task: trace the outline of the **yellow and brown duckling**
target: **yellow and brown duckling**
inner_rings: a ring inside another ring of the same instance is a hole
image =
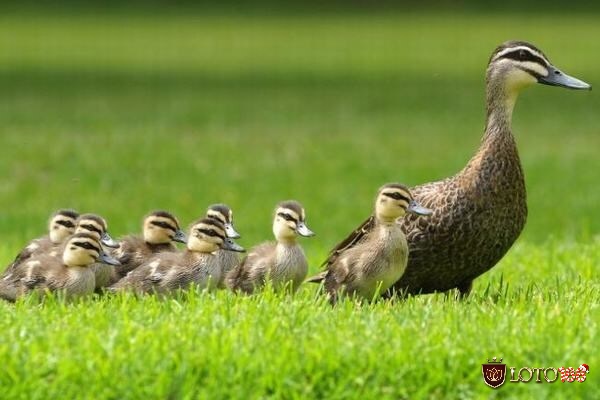
[[[209,206],[207,212],[206,217],[215,219],[223,223],[228,238],[237,239],[241,237],[239,233],[235,229],[233,223],[233,213],[230,207],[224,204],[214,204]],[[238,253],[226,250],[218,250],[216,254],[223,269],[222,278],[218,285],[219,288],[225,288],[225,277],[227,273],[238,265],[240,260],[239,261]]]
[[[112,252],[113,256],[118,259],[121,265],[115,268],[116,274],[112,283],[114,283],[159,253],[166,252],[175,252],[177,249],[173,242],[186,243],[186,234],[181,230],[179,222],[171,213],[164,211],[154,211],[143,218],[142,236],[132,235],[121,238],[119,247]]]
[[[76,233],[68,238],[62,248],[61,254],[56,256],[49,255],[48,253],[35,255],[4,274],[0,279],[0,298],[10,301],[14,301],[18,298],[32,292],[38,292],[42,294],[47,291],[54,292],[58,291],[63,292],[67,297],[71,297],[89,294],[94,291],[95,283],[95,276],[91,266],[97,261],[113,265],[117,265],[118,261],[104,253],[100,242],[96,236],[85,233]]]
[[[93,236],[103,245],[110,248],[114,248],[118,247],[118,243],[114,241],[108,232],[108,226],[106,220],[97,214],[87,213],[79,216],[76,223],[75,233],[85,233]],[[111,282],[111,278],[115,273],[113,265],[108,265],[98,262],[91,267],[95,274],[95,288],[97,291],[108,286]]]
[[[509,41],[496,48],[489,60],[486,76],[486,98],[487,118],[485,130],[479,149],[464,168],[456,175],[440,181],[424,184],[410,189],[416,200],[434,211],[430,218],[415,218],[411,216],[403,219],[403,228],[406,233],[410,254],[406,272],[395,286],[396,290],[414,294],[444,291],[457,288],[463,296],[470,292],[473,280],[493,267],[507,252],[520,234],[525,224],[527,213],[525,181],[515,139],[511,129],[513,109],[519,94],[523,89],[536,83],[574,89],[591,89],[590,85],[566,74],[555,67],[539,48],[523,41]]]
[[[269,280],[275,290],[281,290],[288,287],[292,292],[296,291],[305,278],[308,270],[308,265],[303,249],[297,242],[297,235],[308,237],[315,235],[306,225],[305,209],[295,200],[281,202],[276,209],[273,224],[273,232],[277,243],[267,242],[254,247],[238,266],[229,272],[226,278],[226,284],[231,290],[251,293],[265,285]]]
[[[35,255],[42,254],[59,248],[65,239],[75,232],[76,222],[79,215],[76,211],[69,209],[61,209],[54,213],[49,220],[48,225],[48,235],[31,241],[16,257],[7,270],[11,269]]]
[[[406,186],[396,183],[389,183],[380,188],[376,197],[374,214],[368,218],[365,222],[332,250],[328,258],[323,264],[327,270],[316,276],[308,279],[309,282],[323,282],[332,304],[336,302],[339,293],[346,293],[351,296],[356,296],[369,301],[377,295],[382,294],[400,279],[406,268],[408,257],[408,247],[405,235],[398,220],[408,213],[421,216],[430,215],[432,210],[421,207],[414,199]]]
[[[222,267],[215,253],[220,250],[243,252],[243,248],[227,237],[225,227],[220,221],[210,218],[203,218],[193,224],[190,230],[187,242],[187,249],[183,252],[164,252],[156,255],[148,261],[132,271],[125,277],[111,287],[111,291],[132,291],[139,294],[148,293],[166,294],[193,286],[209,289],[216,288],[221,279]]]

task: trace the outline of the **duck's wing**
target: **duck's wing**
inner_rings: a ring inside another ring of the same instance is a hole
[[[321,267],[328,267],[336,262],[340,255],[345,251],[353,247],[363,239],[364,239],[367,234],[372,231],[375,226],[375,219],[374,215],[372,215],[364,221],[358,228],[354,230],[351,234],[338,244],[331,251],[328,257],[321,265]]]
[[[274,253],[273,248],[275,244],[271,242],[267,242],[257,246],[250,250],[247,256],[241,261],[239,265],[231,270],[226,277],[226,285],[233,290],[238,290],[247,293],[252,293],[256,285],[262,284],[268,271],[268,267],[274,263]]]

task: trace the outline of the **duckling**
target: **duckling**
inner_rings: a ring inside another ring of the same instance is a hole
[[[68,238],[62,249],[62,256],[52,256],[48,254],[35,255],[17,266],[11,271],[7,271],[0,279],[0,298],[10,301],[14,301],[18,298],[32,292],[38,292],[43,293],[47,291],[54,292],[59,291],[64,292],[67,297],[72,297],[89,294],[94,291],[95,281],[94,271],[89,267],[97,261],[113,265],[118,265],[118,261],[104,253],[100,243],[96,236],[86,233],[76,233]]]
[[[121,265],[115,268],[112,284],[125,277],[128,273],[147,261],[158,253],[165,252],[174,252],[178,250],[172,242],[177,242],[186,243],[186,235],[181,229],[178,220],[171,214],[165,211],[154,211],[147,215],[143,221],[143,237],[132,235],[121,238],[119,247],[112,252],[113,256],[118,259]]]
[[[62,209],[55,212],[51,217],[48,224],[49,235],[31,241],[16,257],[7,270],[9,270],[13,268],[35,255],[42,254],[57,248],[66,238],[74,233],[77,219],[79,215],[76,211],[69,209]]]
[[[296,242],[297,234],[307,237],[315,235],[306,225],[305,210],[297,201],[291,200],[279,203],[275,211],[273,226],[273,232],[276,239],[276,243],[269,242],[261,244],[252,249],[239,265],[227,274],[226,283],[231,290],[251,293],[265,284],[268,279],[276,290],[281,290],[289,286],[292,292],[296,291],[306,276],[308,269],[308,265],[303,249]]]
[[[321,266],[326,266],[326,271],[306,281],[311,282],[324,282],[325,289],[328,293],[331,303],[335,304],[338,292],[343,292],[353,296],[357,296],[369,301],[374,299],[375,295],[384,293],[401,277],[405,270],[408,259],[408,247],[406,239],[398,219],[403,217],[407,213],[418,215],[430,215],[431,211],[419,205],[414,199],[406,186],[396,183],[391,183],[383,186],[379,189],[375,203],[375,213],[332,250],[328,258]]]
[[[105,219],[98,215],[89,213],[80,215],[76,224],[75,233],[86,233],[93,236],[106,247],[115,248],[119,246],[117,242],[113,240],[108,231],[108,227]],[[114,266],[101,263],[96,263],[91,267],[95,275],[95,287],[96,291],[100,291],[103,288],[108,286],[111,280],[111,277],[115,274],[114,270]]]
[[[406,233],[410,255],[406,271],[395,285],[395,290],[411,294],[421,294],[458,289],[460,296],[469,295],[473,280],[496,265],[509,250],[524,228],[527,215],[526,190],[523,172],[515,140],[511,130],[511,123],[514,105],[521,90],[535,83],[574,89],[592,89],[589,84],[569,76],[552,65],[541,50],[529,43],[518,41],[508,41],[496,48],[489,61],[486,76],[486,88],[487,118],[485,130],[479,149],[461,172],[449,178],[411,188],[414,198],[426,207],[431,208],[434,213],[428,218],[416,218],[410,215],[401,222]]]
[[[233,225],[233,212],[226,204],[214,204],[210,206],[209,205],[206,216],[209,218],[214,218],[220,221],[225,227],[227,237],[234,239],[241,238],[240,234],[236,231]],[[221,289],[226,288],[225,281],[225,277],[227,273],[239,264],[239,258],[237,252],[235,252],[224,250],[218,250],[216,254],[219,260],[220,265],[223,267],[222,278],[217,286]]]
[[[227,238],[225,227],[220,221],[210,218],[203,218],[193,224],[190,230],[187,245],[187,249],[183,252],[161,252],[131,272],[125,277],[112,286],[109,290],[116,291],[130,290],[139,293],[151,293],[166,294],[181,289],[185,289],[193,285],[210,290],[217,287],[218,283],[221,279],[222,269],[215,252],[220,249],[230,251],[241,252],[246,251],[231,239]]]

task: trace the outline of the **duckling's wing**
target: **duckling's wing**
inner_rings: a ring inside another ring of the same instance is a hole
[[[246,293],[252,293],[257,285],[262,285],[270,265],[274,263],[275,252],[273,251],[275,244],[271,242],[266,242],[251,249],[247,256],[240,262],[240,264],[229,272],[226,278],[228,287],[234,290],[240,290]]]
[[[22,249],[20,253],[14,259],[7,269],[7,271],[15,268],[29,259],[34,255],[43,253],[50,249],[53,246],[51,241],[47,238],[40,238],[31,241],[26,247]]]
[[[319,267],[329,266],[336,262],[339,257],[341,253],[353,247],[363,239],[368,233],[372,231],[375,225],[375,218],[372,214],[370,217],[366,219],[363,223],[346,238],[341,242],[333,248],[328,257]]]

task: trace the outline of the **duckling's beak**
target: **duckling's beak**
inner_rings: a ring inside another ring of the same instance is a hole
[[[315,233],[308,228],[305,224],[305,223],[301,221],[302,222],[298,222],[296,230],[299,235],[306,237],[310,237],[315,235]]]
[[[230,238],[226,238],[224,242],[223,241],[222,249],[225,250],[237,252],[245,252],[246,250],[241,246],[236,243]]]
[[[407,208],[407,213],[411,213],[416,215],[427,216],[432,214],[432,210],[429,209],[421,206],[419,203],[412,199]]]
[[[114,258],[103,252],[99,255],[98,261],[102,262],[102,263],[110,265],[117,266],[121,265],[121,263],[115,258]]]
[[[538,77],[538,83],[554,86],[564,87],[567,88],[581,90],[592,90],[592,86],[585,82],[573,77],[566,74],[558,69],[552,65],[549,65],[547,69],[548,69],[548,75]]]
[[[104,232],[101,236],[101,243],[108,247],[115,248],[119,247],[119,246],[118,242],[114,241],[110,235],[106,232]]]
[[[175,233],[172,240],[177,242],[184,243],[184,244],[187,243],[187,239],[186,235],[183,231],[179,229]]]
[[[240,238],[241,236],[235,229],[233,225],[233,223],[226,223],[225,226],[226,233],[227,237],[235,239]]]

